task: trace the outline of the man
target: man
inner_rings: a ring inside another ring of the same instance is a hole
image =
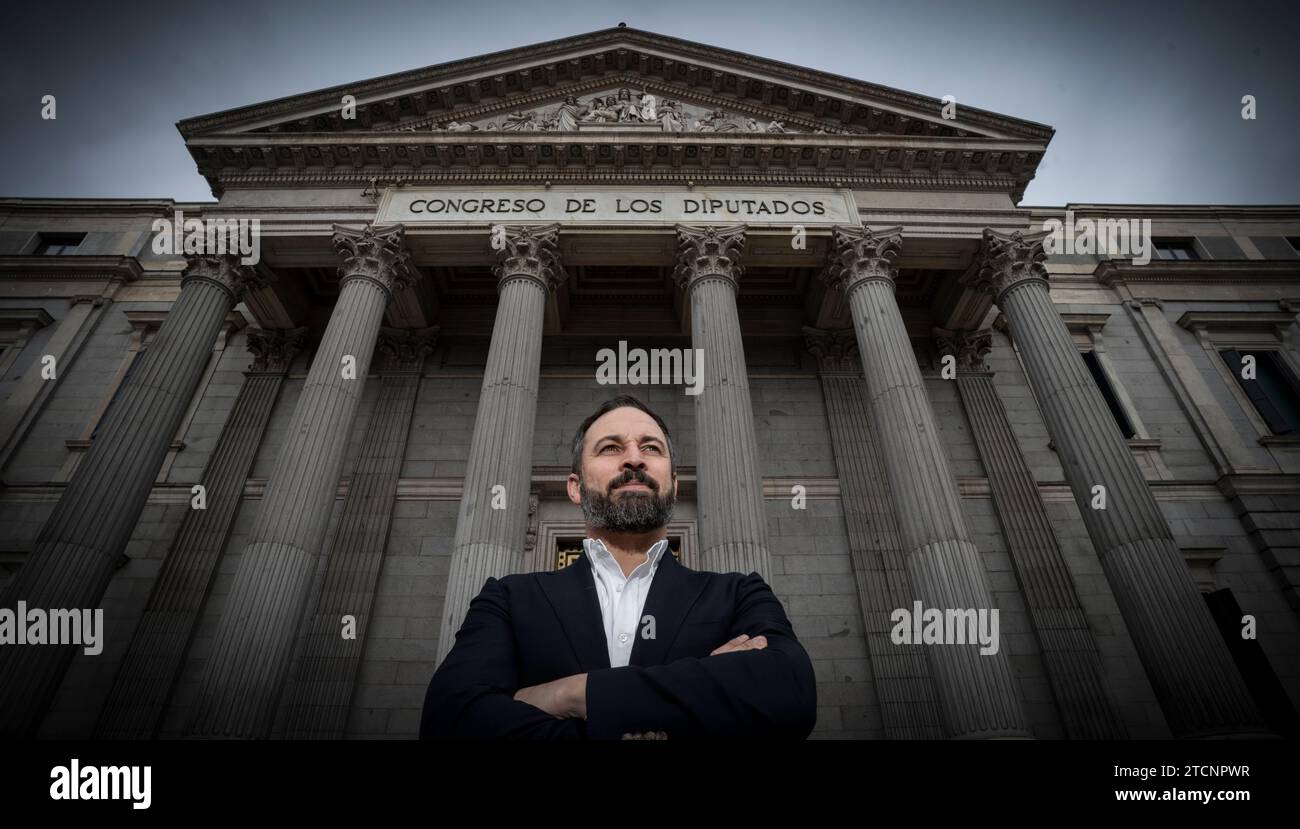
[[[675,458],[665,421],[634,397],[622,395],[605,402],[577,429],[567,490],[570,500],[583,509],[587,534],[582,555],[562,571],[490,577],[471,604],[450,653],[436,671],[426,694],[421,738],[598,739],[733,737],[807,738],[815,722],[816,692],[813,668],[780,603],[759,574],[695,572],[678,563],[668,549],[666,530],[678,494]]]

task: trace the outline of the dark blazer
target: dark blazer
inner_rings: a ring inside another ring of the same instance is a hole
[[[469,608],[451,651],[435,672],[427,689],[420,738],[495,738],[552,740],[619,739],[626,733],[665,731],[670,739],[701,737],[807,738],[816,721],[816,683],[810,658],[797,639],[780,602],[759,574],[717,573],[691,571],[665,552],[659,562],[641,617],[654,616],[654,638],[643,638],[644,626],[638,627],[628,666],[611,668],[598,597],[585,552],[564,570],[489,578]],[[512,696],[518,689],[585,672],[587,676],[587,717],[559,719]],[[709,656],[710,651],[741,634],[766,636],[767,648]]]

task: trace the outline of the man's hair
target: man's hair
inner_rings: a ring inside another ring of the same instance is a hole
[[[632,395],[622,394],[609,399],[600,405],[597,410],[585,419],[579,427],[574,437],[572,445],[572,472],[581,476],[582,455],[586,432],[594,422],[608,412],[618,408],[629,407],[643,411],[651,417],[663,432],[670,461],[671,474],[676,474],[676,455],[673,449],[670,433],[665,421],[645,404]]]

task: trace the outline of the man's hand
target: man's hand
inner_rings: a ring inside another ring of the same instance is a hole
[[[743,634],[716,648],[710,654],[710,656],[739,651],[762,649],[767,646],[767,641],[765,637],[760,635],[751,639],[747,634]]]
[[[530,704],[558,718],[586,718],[586,673],[565,677],[542,684],[521,688],[514,695],[514,699]]]

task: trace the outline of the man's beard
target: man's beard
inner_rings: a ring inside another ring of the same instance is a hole
[[[623,474],[611,481],[608,495],[587,490],[584,481],[580,480],[581,507],[589,528],[606,529],[618,532],[643,532],[664,527],[672,517],[676,498],[671,490],[660,496],[658,484],[647,476],[642,470],[626,470]],[[632,490],[614,496],[615,488],[635,480],[647,486],[650,491]]]

